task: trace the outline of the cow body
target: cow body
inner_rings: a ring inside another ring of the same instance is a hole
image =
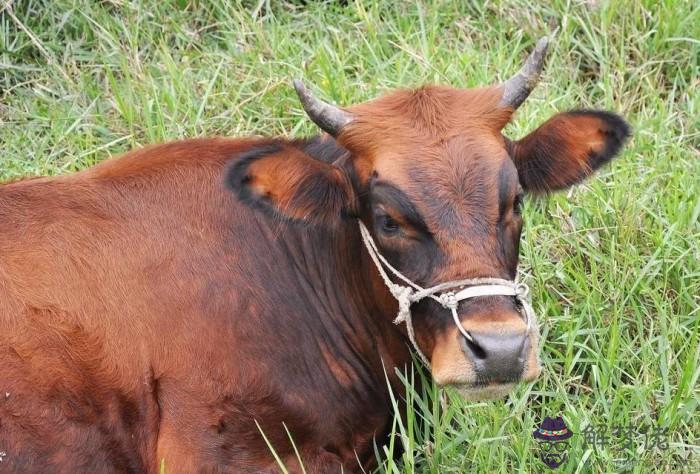
[[[372,271],[351,220],[329,229],[305,228],[256,211],[240,203],[224,186],[225,169],[240,156],[263,143],[219,139],[189,141],[147,148],[70,176],[22,181],[0,186],[0,368],[0,450],[6,453],[1,466],[11,472],[154,472],[163,459],[168,472],[258,472],[276,466],[259,430],[263,431],[285,462],[293,468],[296,459],[283,426],[287,427],[310,471],[356,470],[373,459],[373,438],[388,432],[391,414],[384,368],[402,367],[411,359],[402,332],[389,321],[395,305]],[[331,153],[343,153],[331,144]]]

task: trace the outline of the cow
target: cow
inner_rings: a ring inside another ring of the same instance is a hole
[[[4,472],[151,472],[279,472],[271,447],[290,472],[363,472],[377,463],[374,447],[390,433],[393,416],[391,394],[403,394],[399,371],[410,370],[419,352],[437,385],[458,387],[467,398],[502,398],[516,383],[533,381],[539,375],[539,332],[516,279],[523,195],[549,193],[578,183],[618,154],[630,132],[625,120],[608,111],[580,110],[556,114],[522,139],[510,140],[501,132],[538,81],[548,43],[543,38],[517,74],[500,85],[469,89],[430,85],[391,92],[372,101],[343,108],[319,100],[300,82],[294,83],[304,110],[324,133],[313,138],[192,139],[145,147],[73,174],[22,180],[0,185],[0,470]]]

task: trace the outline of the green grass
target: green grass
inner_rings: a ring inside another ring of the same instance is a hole
[[[407,449],[399,464],[385,460],[381,472],[491,472],[542,471],[531,432],[543,417],[561,415],[576,433],[591,423],[607,427],[653,425],[669,429],[667,450],[643,449],[639,438],[633,464],[623,468],[615,462],[616,443],[597,451],[586,450],[581,435],[572,438],[568,463],[558,472],[700,472],[700,223],[700,4],[692,1],[573,1],[421,2],[313,3],[258,1],[238,6],[216,1],[165,0],[158,2],[17,0],[12,11],[0,13],[0,179],[76,171],[131,148],[153,142],[204,135],[309,134],[316,130],[303,114],[290,86],[291,77],[305,77],[324,98],[344,104],[367,100],[390,88],[436,82],[465,87],[495,82],[514,72],[536,39],[556,29],[556,38],[542,83],[506,131],[516,139],[556,112],[580,106],[616,110],[631,121],[635,134],[621,157],[594,179],[572,191],[528,202],[521,254],[546,341],[542,353],[545,372],[536,383],[518,388],[505,402],[467,403],[449,392],[443,407],[440,392],[429,386],[424,393],[407,392],[422,408],[396,423],[395,443],[378,451],[390,451],[402,443]]]

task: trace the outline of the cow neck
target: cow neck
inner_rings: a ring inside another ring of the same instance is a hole
[[[364,247],[355,219],[348,219],[332,228],[314,226],[298,228],[298,242],[294,245],[286,232],[285,243],[292,258],[292,269],[308,299],[314,305],[325,331],[341,336],[348,345],[347,349],[367,360],[373,360],[379,368],[383,360],[385,365],[403,366],[412,360],[404,329],[393,324],[392,320],[398,309],[397,303],[377,272],[373,262]],[[378,352],[382,358],[375,357]]]

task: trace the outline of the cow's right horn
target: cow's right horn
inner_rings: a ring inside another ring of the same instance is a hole
[[[352,115],[347,111],[324,102],[316,98],[305,86],[300,80],[294,80],[294,87],[298,95],[304,109],[313,122],[317,124],[322,129],[334,137],[337,136],[344,127],[353,120]]]

